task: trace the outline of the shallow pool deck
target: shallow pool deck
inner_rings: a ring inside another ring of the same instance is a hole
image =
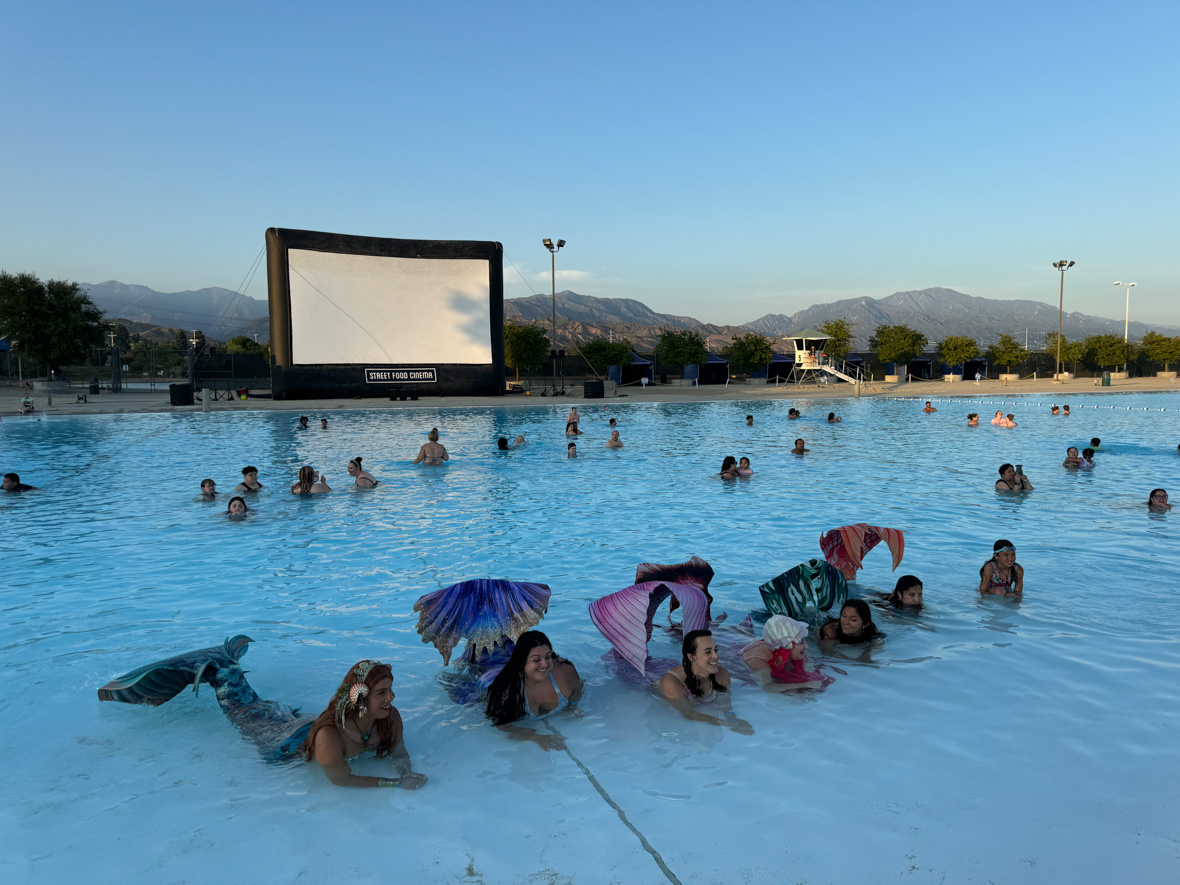
[[[950,384],[941,380],[895,384],[873,382],[861,386],[862,398],[900,396],[911,398],[993,399],[1042,394],[1064,403],[1070,394],[1168,392],[1178,390],[1175,380],[1143,377],[1113,381],[1110,387],[1100,387],[1094,378],[1080,378],[1058,383],[1046,378],[1007,383],[994,380]],[[441,397],[424,395],[418,401],[392,401],[382,397],[276,401],[266,398],[210,402],[209,411],[283,410],[304,412],[317,418],[330,411],[360,409],[453,408],[534,406],[582,399],[582,385],[570,383],[567,394],[556,397],[509,395],[501,397]],[[680,403],[721,401],[855,398],[856,388],[849,384],[768,385],[763,383],[740,383],[697,387],[675,385],[621,388],[619,397],[593,401],[596,406],[615,403]],[[53,395],[53,405],[47,405],[44,391],[32,393],[37,412],[53,415],[183,412],[203,411],[205,405],[171,406],[166,384],[155,390],[129,390],[117,393],[104,392],[83,403],[75,403],[77,391]],[[18,416],[23,391],[16,388],[0,388],[0,417]]]

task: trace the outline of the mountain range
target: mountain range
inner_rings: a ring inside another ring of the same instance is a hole
[[[688,316],[658,313],[636,299],[594,297],[570,291],[556,293],[559,341],[585,341],[597,336],[629,339],[641,352],[653,349],[663,329],[700,331],[711,351],[719,351],[736,335],[753,331],[774,339],[813,327],[831,319],[844,319],[853,327],[854,349],[865,350],[876,326],[903,324],[922,332],[933,344],[949,335],[966,335],[988,346],[1004,331],[1023,341],[1026,331],[1030,348],[1042,347],[1045,333],[1057,329],[1057,314],[1048,303],[1023,300],[997,300],[967,295],[945,287],[895,293],[880,299],[864,297],[814,305],[793,314],[768,314],[742,325],[716,325],[701,322]],[[143,286],[111,282],[81,285],[107,317],[161,328],[161,333],[175,329],[201,329],[207,337],[223,341],[236,335],[257,335],[260,341],[269,339],[268,302],[218,287],[164,294]],[[552,321],[553,296],[537,295],[505,300],[505,320],[535,324],[548,329]],[[1062,332],[1069,341],[1122,330],[1120,321],[1073,312],[1062,315]],[[1167,335],[1180,335],[1180,328],[1134,321],[1130,323],[1130,338],[1139,339],[1148,328]]]

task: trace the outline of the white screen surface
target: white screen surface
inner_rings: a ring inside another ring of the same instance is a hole
[[[485,259],[425,259],[359,255],[291,249],[288,253],[293,364],[374,364],[378,365],[473,364],[491,364],[489,264]]]

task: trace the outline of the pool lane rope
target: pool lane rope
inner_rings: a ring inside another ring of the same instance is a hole
[[[549,721],[542,721],[548,730],[562,741],[564,751],[581,771],[596,791],[615,812],[623,823],[638,839],[643,848],[649,853],[669,882],[675,885],[683,885],[678,878],[669,868],[658,851],[653,847],[641,831],[630,821],[625,812],[610,796],[602,785],[585,764],[580,761],[569,749],[565,742],[565,738]]]
[[[939,399],[939,403],[953,403],[981,405],[1043,406],[1052,406],[1054,403],[1031,402],[1026,400],[1014,401],[968,400],[949,399],[934,397]],[[1071,410],[1088,408],[1097,409],[1118,410],[1122,409],[1128,411],[1134,410],[1168,412],[1180,412],[1180,409],[1172,409],[1162,408],[1156,409],[1148,407],[1129,407],[1107,406],[1080,404],[1071,405]],[[885,397],[887,401],[906,402],[927,402],[920,397]]]

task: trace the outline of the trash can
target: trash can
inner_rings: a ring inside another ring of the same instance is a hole
[[[236,392],[239,400],[246,400],[248,395],[248,388],[239,388]]]
[[[100,383],[98,378],[92,378],[89,382],[89,395],[98,395],[100,392]]]
[[[170,391],[170,404],[174,406],[190,406],[194,404],[194,396],[192,387],[186,383],[175,383],[169,385]]]
[[[1111,375],[1109,371],[1103,373],[1101,381],[1101,386],[1106,387],[1111,386]]]
[[[604,381],[597,379],[592,380],[588,380],[584,382],[584,399],[600,399],[604,398]]]

